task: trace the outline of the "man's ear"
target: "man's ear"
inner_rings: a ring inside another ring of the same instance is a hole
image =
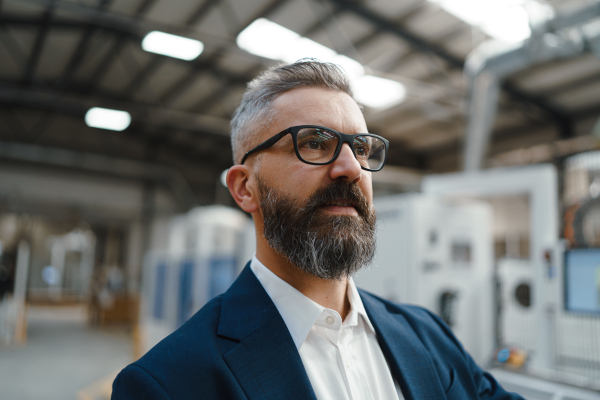
[[[246,166],[240,165],[235,165],[228,169],[226,182],[229,190],[236,203],[246,212],[251,213],[258,211],[259,200],[252,189],[249,184],[250,179],[250,171]]]

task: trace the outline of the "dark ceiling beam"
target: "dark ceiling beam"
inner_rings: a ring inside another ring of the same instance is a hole
[[[213,94],[193,105],[190,109],[193,112],[202,112],[213,105],[218,103],[230,93],[230,85],[242,84],[244,85],[256,76],[263,68],[262,66],[258,67],[253,67],[246,71],[243,75],[250,78],[244,82],[235,81],[225,77],[225,81],[221,87]],[[266,6],[261,9],[239,27],[233,36],[235,37],[254,21],[259,18],[265,18],[267,17],[279,9],[291,0],[271,0]],[[220,69],[215,65],[213,71],[217,72]],[[193,79],[192,73],[189,77]]]
[[[184,24],[186,26],[192,26],[198,24],[212,9],[220,0],[205,0],[195,11],[191,13],[191,14]]]
[[[160,100],[160,104],[167,104],[173,101],[186,90],[190,83],[194,81],[199,73],[210,70],[211,73],[224,80],[223,86],[214,94],[206,99],[207,101],[216,102],[223,98],[228,90],[225,86],[232,85],[244,85],[248,82],[253,79],[259,69],[253,68],[245,73],[241,79],[231,76],[224,76],[221,69],[217,65],[222,52],[219,48],[208,61],[204,62],[201,60],[197,63],[195,68],[177,82]],[[255,20],[261,17],[266,17],[284,5],[288,0],[273,0],[260,10],[240,27],[234,36],[236,36],[244,29]],[[191,109],[196,111],[207,107],[204,105],[211,103],[206,103],[202,100],[194,105]]]
[[[128,85],[124,87],[119,96],[119,98],[124,99],[131,99],[140,87],[142,87],[147,81],[166,61],[166,57],[162,56],[157,56],[153,55],[148,63],[138,71]]]
[[[47,6],[42,15],[42,20],[27,63],[25,69],[22,81],[22,86],[28,86],[33,82],[38,63],[46,40],[48,35],[49,27],[49,22],[52,17],[55,1],[55,0]]]
[[[369,9],[360,3],[344,0],[326,0],[370,22],[378,28],[384,31],[392,33],[406,41],[414,47],[424,52],[433,54],[442,59],[455,68],[463,68],[464,61],[460,58],[450,53],[443,48],[426,40],[410,31],[394,21],[388,19]]]
[[[124,110],[129,112],[132,116],[133,121],[144,126],[151,126],[162,129],[191,132],[202,137],[213,137],[220,139],[229,140],[229,121],[212,116],[205,116],[187,113],[176,110],[158,107],[148,103],[138,102],[127,102],[121,101],[109,95],[97,93],[92,98],[83,98],[79,96],[69,96],[65,94],[60,95],[48,90],[21,89],[14,86],[0,84],[0,102],[7,105],[21,106],[50,111],[55,110],[60,113],[65,113],[80,117],[82,121],[85,114],[90,107],[97,106]]]
[[[231,158],[230,154],[223,155],[214,149],[225,149],[229,150],[229,137],[223,135],[213,136],[213,141],[214,145],[201,150],[195,150],[194,147],[184,143],[180,143],[169,135],[165,135],[159,138],[149,136],[144,124],[137,121],[128,128],[119,134],[132,138],[145,145],[167,151],[181,159],[188,160],[188,163],[195,164],[199,166],[208,165],[212,168],[218,168],[223,169],[230,165]],[[0,99],[0,107],[10,106],[16,108],[24,108],[42,111],[48,111],[54,114],[58,114],[75,117],[82,121],[82,128],[86,129],[83,125],[83,119],[88,107],[83,107],[75,102],[64,102],[29,99],[20,98],[18,101],[13,100],[7,101],[4,99]],[[171,132],[177,128],[172,128]]]
[[[70,85],[85,56],[89,50],[89,46],[93,36],[97,32],[97,28],[90,24],[91,25],[86,26],[77,45],[61,75],[53,86],[53,88],[62,91]],[[100,11],[104,11],[110,6],[113,0],[99,0],[96,8]]]
[[[59,19],[55,18],[48,22],[51,28],[82,30],[87,29],[90,25],[99,30],[116,35],[114,44],[106,54],[91,74],[87,85],[79,86],[79,90],[83,95],[94,91],[94,87],[88,86],[93,82],[98,83],[110,68],[110,64],[117,58],[123,47],[129,40],[140,41],[143,36],[135,26],[122,26],[117,24],[108,26],[97,21],[91,20],[87,22]],[[253,76],[241,75],[234,74],[220,68],[216,68],[214,64],[201,57],[196,60],[191,62],[171,58],[167,58],[172,62],[179,62],[188,66],[192,64],[194,69],[201,73],[210,70],[217,76],[221,77],[237,84],[243,84],[249,81]],[[36,17],[27,17],[3,14],[5,15],[0,15],[0,26],[4,25],[6,27],[15,26],[27,26],[38,27],[42,22],[42,18]],[[189,85],[189,80],[181,79],[181,86]],[[8,36],[2,33],[0,39],[7,40]],[[166,59],[164,56],[157,56]]]
[[[600,118],[600,103],[596,103],[588,107],[573,111],[572,114],[574,118],[580,119],[584,119],[596,117]]]
[[[341,49],[340,53],[347,55],[355,50],[358,50],[371,44],[382,34],[386,32],[385,30],[379,27],[375,26],[373,31],[366,34],[362,37],[358,39],[353,43],[349,43],[346,48]],[[393,22],[396,24],[402,24],[419,14],[425,9],[424,3],[415,3],[410,6],[399,15],[394,18]],[[336,5],[335,7],[328,16],[328,17],[332,19],[342,14],[345,10],[342,6]],[[315,28],[325,29],[323,23],[312,26]],[[313,32],[308,32],[304,35],[307,36]],[[368,62],[363,63],[368,65]]]
[[[464,27],[459,24],[459,25],[451,28],[444,32],[444,34],[436,37],[436,39],[431,40],[431,43],[435,43],[436,45],[441,47],[446,43],[450,41],[458,36],[463,33]],[[391,64],[389,71],[397,69],[408,62],[415,57],[419,57],[423,55],[422,51],[416,48],[412,47],[409,51],[399,55],[395,63]],[[429,59],[433,59],[435,56],[430,53],[426,53],[428,56],[434,56]],[[440,58],[435,58],[436,62]]]
[[[552,86],[547,87],[536,91],[536,94],[545,96],[546,97],[550,97],[557,96],[566,92],[577,90],[590,85],[597,84],[600,82],[600,73],[594,71],[594,73],[578,77],[572,80]]]
[[[20,45],[14,37],[13,33],[4,25],[0,21],[0,28],[3,32],[0,32],[0,42],[2,43],[12,59],[19,68],[19,69],[23,69],[27,62],[27,56],[23,50]],[[2,17],[0,13],[0,18]]]
[[[166,61],[167,57],[153,54],[149,62],[137,73],[126,87],[122,91],[120,95],[121,98],[131,98],[139,88],[143,86],[152,76]],[[184,28],[188,28],[196,24],[200,23],[203,18],[205,18],[212,9],[220,0],[207,0],[199,6],[185,22]]]
[[[112,64],[117,58],[127,40],[127,35],[121,35],[115,39],[115,41],[109,51],[105,55],[101,61],[97,63],[96,67],[90,75],[90,77],[85,84],[81,91],[82,94],[88,94],[92,92],[97,88]]]
[[[50,20],[46,20],[43,15],[39,16],[21,15],[17,15],[10,13],[0,14],[0,23],[7,26],[30,27],[36,28],[41,26],[45,23],[51,28],[78,30],[83,30],[90,26],[93,26],[97,28],[101,28],[103,27],[107,29],[114,30],[114,28],[107,28],[101,24],[96,24],[92,21],[86,22],[82,21],[70,20],[62,18],[54,18]]]
[[[421,52],[435,55],[447,63],[453,68],[463,69],[464,65],[463,59],[450,53],[440,46],[430,42],[411,32],[402,26],[382,16],[359,3],[346,0],[325,0],[343,7],[347,10],[374,24],[381,29],[394,34],[406,41]],[[503,89],[515,99],[521,102],[534,105],[548,114],[551,118],[557,122],[561,133],[561,137],[571,137],[573,129],[572,130],[573,123],[564,110],[551,104],[545,99],[530,94],[517,87],[509,81],[503,81]]]
[[[531,135],[535,135],[539,133],[538,129],[544,129],[554,127],[547,121],[545,122],[539,122],[525,125],[509,127],[494,131],[488,153],[493,155],[495,146],[497,146],[508,140],[513,140],[516,138],[522,138],[524,139]],[[462,151],[463,147],[461,138],[457,138],[457,139],[449,141],[441,145],[429,148],[430,149],[423,149],[423,154],[429,159],[438,158],[442,158],[457,154],[457,151]],[[460,153],[457,157],[457,162],[459,162]],[[455,167],[459,168],[458,163]]]
[[[189,109],[195,112],[201,112],[219,102],[230,93],[230,89],[229,84],[234,83],[229,80],[228,84],[220,88],[212,95],[200,101]],[[321,18],[310,26],[303,32],[302,36],[307,37],[313,35],[324,28],[325,24],[333,21],[341,13],[346,9],[340,5],[336,5],[329,13]],[[264,9],[259,12],[256,16],[248,21],[244,28],[256,19],[267,16],[283,5],[284,2],[275,0]],[[367,35],[352,46],[359,48],[369,43],[384,31],[378,28],[375,32],[367,34]],[[411,8],[399,17],[398,21],[404,21],[422,10],[422,5],[417,6],[419,7]],[[252,68],[244,74],[250,77],[241,84],[245,84],[254,78],[263,68],[262,66],[257,68]],[[342,54],[349,52],[354,49],[346,48],[341,51]],[[244,30],[241,28],[238,33]]]
[[[70,170],[99,174],[105,176],[129,179],[137,181],[152,181],[170,187],[183,209],[188,209],[198,204],[198,200],[181,173],[174,168],[159,164],[143,162],[135,160],[67,149],[36,145],[14,141],[0,141],[0,159],[30,163],[47,166],[66,168]],[[220,171],[212,171],[216,173]]]
[[[221,77],[229,75],[226,79],[229,81],[238,81],[235,83],[242,84],[248,81],[244,78],[238,78],[228,74],[221,69],[218,69],[216,66],[219,60],[223,55],[219,48],[217,51],[213,51],[210,55],[203,57],[199,57],[198,59],[191,62],[191,67],[190,71],[176,82],[166,91],[159,98],[158,103],[167,106],[177,99],[183,92],[189,88],[191,84],[201,73],[210,72],[214,75]]]
[[[127,31],[118,36],[110,49],[102,60],[94,70],[88,82],[88,86],[83,93],[92,93],[102,80],[110,68],[110,67],[117,59],[128,39],[132,39],[132,31]],[[139,5],[134,14],[134,18],[139,18],[151,8],[157,0],[143,0],[143,2]],[[137,32],[136,39],[141,39],[141,32]]]
[[[522,103],[530,104],[540,109],[556,123],[559,129],[559,134],[562,139],[571,138],[574,134],[574,119],[566,111],[552,103],[545,96],[533,95],[522,90],[515,86],[515,84],[508,80],[503,82],[502,86],[505,92]]]

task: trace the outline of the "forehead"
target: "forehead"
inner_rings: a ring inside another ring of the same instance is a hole
[[[367,129],[363,114],[354,100],[347,93],[319,88],[297,88],[284,93],[274,100],[273,107],[276,116],[268,133],[271,135],[292,126],[303,125],[318,125],[328,127],[344,133],[366,133]]]

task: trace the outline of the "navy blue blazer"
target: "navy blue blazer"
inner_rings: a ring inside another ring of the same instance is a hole
[[[140,359],[122,370],[113,383],[112,400],[147,399],[157,400],[196,399],[242,399],[259,400],[276,399],[303,400],[316,398],[299,354],[284,322],[272,301],[250,268],[248,264],[227,292],[213,299],[179,329],[158,344]],[[406,400],[473,399],[523,399],[519,396],[506,392],[492,377],[477,366],[448,328],[438,317],[419,307],[394,304],[363,291],[359,291],[364,306],[374,327],[383,352]]]

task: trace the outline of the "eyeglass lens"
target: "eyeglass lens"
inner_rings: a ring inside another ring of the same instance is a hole
[[[308,128],[302,128],[297,135],[297,145],[300,156],[305,161],[315,163],[328,163],[334,158],[336,150],[340,140],[339,136],[333,132],[317,128],[310,127]],[[367,169],[379,169],[383,164],[385,157],[385,145],[383,141],[373,136],[357,136],[353,141],[354,151],[356,158],[363,167]]]

